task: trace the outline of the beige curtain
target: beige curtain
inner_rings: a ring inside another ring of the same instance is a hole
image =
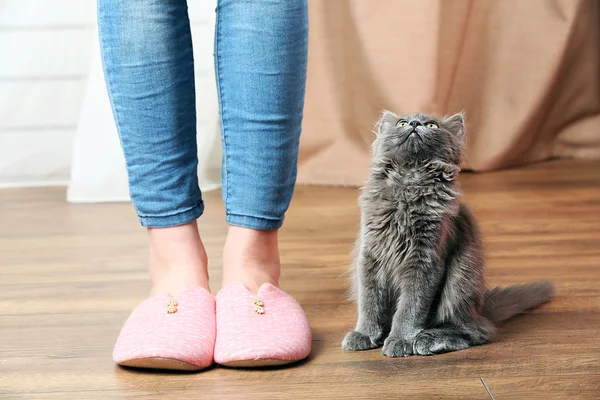
[[[555,156],[600,158],[600,134],[599,5],[597,0],[313,0],[309,2],[310,18],[309,65],[303,136],[301,140],[299,183],[338,185],[360,185],[365,180],[369,164],[373,125],[383,108],[402,114],[419,111],[444,114],[466,111],[468,127],[466,168],[481,171],[525,164]]]

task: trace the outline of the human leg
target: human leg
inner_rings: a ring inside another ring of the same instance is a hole
[[[280,268],[277,231],[281,226],[293,193],[297,169],[298,148],[303,110],[306,75],[308,31],[307,5],[305,1],[263,1],[243,2],[228,0],[220,0],[218,4],[215,40],[215,66],[220,103],[222,136],[224,149],[223,164],[223,198],[230,227],[224,250],[223,286],[235,281],[243,281],[249,289],[256,292],[262,283],[278,284]]]
[[[150,270],[154,293],[162,291],[177,292],[187,285],[196,285],[208,289],[207,258],[194,221],[203,213],[203,204],[197,178],[196,120],[192,45],[186,0],[132,2],[112,0],[98,0],[98,18],[101,49],[107,87],[126,160],[131,197],[140,221],[148,230],[150,249]]]

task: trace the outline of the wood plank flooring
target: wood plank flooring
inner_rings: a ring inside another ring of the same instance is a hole
[[[347,354],[340,349],[340,341],[355,322],[355,308],[346,298],[347,279],[344,275],[359,221],[356,189],[298,187],[281,236],[281,250],[284,267],[281,285],[304,306],[314,330],[313,353],[305,363],[282,369],[240,370],[217,367],[195,374],[133,371],[120,368],[111,363],[111,349],[121,326],[131,309],[146,296],[149,288],[145,236],[129,204],[66,205],[64,188],[0,190],[0,399],[182,399],[205,398],[232,399],[339,399],[343,398],[490,399],[481,381],[482,377],[496,399],[600,399],[600,162],[554,161],[501,172],[462,175],[465,198],[479,220],[486,242],[488,284],[506,285],[539,278],[551,278],[557,285],[556,300],[539,309],[501,325],[494,343],[458,352],[430,357],[386,358],[378,350]],[[226,228],[219,192],[206,193],[206,214],[198,221],[209,254],[213,293],[219,289],[221,253]]]

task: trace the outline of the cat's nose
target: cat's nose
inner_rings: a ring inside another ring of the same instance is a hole
[[[423,125],[418,121],[411,121],[410,124],[413,128],[416,128],[418,126]]]

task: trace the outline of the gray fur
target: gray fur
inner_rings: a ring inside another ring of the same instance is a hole
[[[377,125],[377,136],[373,144],[373,159],[368,182],[360,195],[361,225],[355,249],[353,289],[358,308],[358,318],[355,330],[347,334],[342,344],[344,350],[365,350],[383,346],[383,354],[391,357],[408,356],[413,354],[428,355],[458,350],[485,343],[492,339],[496,324],[549,300],[553,293],[552,283],[545,281],[486,291],[484,279],[484,259],[481,237],[474,217],[460,199],[461,195],[457,180],[463,153],[464,119],[461,114],[442,119],[420,114],[400,117],[386,110]],[[407,126],[399,126],[406,120]],[[438,125],[428,127],[429,122]]]

